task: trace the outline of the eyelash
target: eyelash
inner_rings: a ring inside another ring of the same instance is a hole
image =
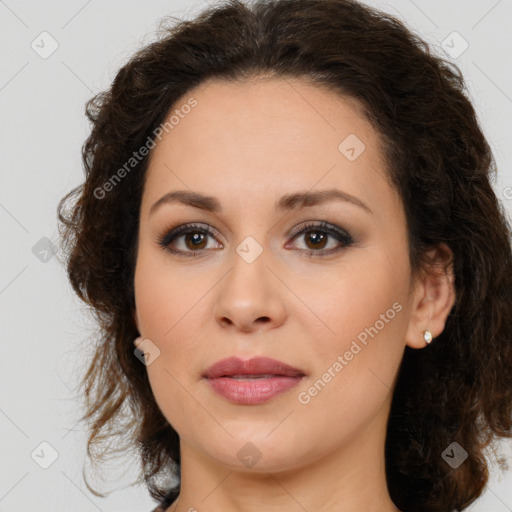
[[[292,235],[292,241],[305,233],[312,232],[326,234],[334,238],[344,245],[336,249],[312,251],[304,250],[299,251],[310,255],[308,257],[322,257],[328,254],[336,253],[341,250],[348,247],[354,243],[354,238],[347,232],[323,221],[319,223],[308,223]],[[166,232],[162,235],[158,237],[157,243],[164,249],[179,256],[188,257],[192,257],[200,253],[205,251],[205,249],[198,251],[184,251],[173,249],[169,246],[177,237],[189,234],[197,234],[197,233],[214,236],[215,234],[213,230],[209,228],[204,228],[197,224],[185,224]]]

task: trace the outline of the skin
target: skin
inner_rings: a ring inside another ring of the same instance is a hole
[[[406,345],[419,350],[426,346],[422,332],[428,328],[435,337],[441,333],[455,297],[451,268],[412,275],[409,263],[405,214],[399,196],[387,179],[377,133],[363,116],[358,103],[301,79],[255,79],[237,83],[213,81],[193,90],[177,102],[175,109],[194,97],[199,104],[159,141],[152,152],[141,204],[138,252],[135,275],[136,321],[140,334],[161,352],[147,368],[152,391],[164,415],[180,436],[182,467],[181,496],[167,511],[251,512],[344,511],[387,512],[399,510],[389,497],[385,476],[384,442],[394,383]],[[299,385],[261,405],[235,405],[213,392],[201,374],[216,361],[235,354],[245,360],[258,355],[276,358],[307,373]],[[350,347],[360,333],[371,326],[397,302],[402,308],[362,348],[306,405],[298,400]],[[283,195],[294,192],[333,189],[341,190],[361,200],[373,213],[349,202],[333,201],[283,212],[274,211],[274,203]],[[178,203],[161,205],[150,216],[150,207],[168,191],[189,190],[218,197],[223,213],[212,213]],[[179,236],[172,242],[173,248],[198,255],[188,257],[172,254],[157,243],[158,237],[187,222],[216,229],[195,250],[193,234]],[[330,234],[322,246],[315,228],[294,238],[290,231],[307,223],[325,221],[351,233],[355,243],[346,247]],[[337,147],[351,133],[365,143],[365,150],[352,162]],[[250,264],[235,251],[246,237],[254,237],[263,252]],[[262,457],[250,468],[236,454],[248,441],[256,446]],[[448,264],[452,253],[443,243],[429,255]],[[338,252],[308,258],[309,254],[341,248]]]

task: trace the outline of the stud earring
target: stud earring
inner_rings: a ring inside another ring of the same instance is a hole
[[[423,335],[424,339],[427,344],[430,344],[433,338],[431,333],[429,330],[425,330],[423,333]]]

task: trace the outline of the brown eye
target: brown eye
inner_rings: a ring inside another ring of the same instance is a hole
[[[205,241],[208,235],[203,233],[195,232],[190,232],[183,235],[186,247],[192,250],[205,248]],[[190,242],[190,245],[187,243]]]
[[[349,246],[355,242],[349,233],[325,222],[316,223],[305,225],[299,232],[294,235],[293,240],[302,238],[305,242],[306,248],[300,252],[310,253],[311,256],[321,256],[329,253],[333,253]],[[325,249],[330,238],[336,240],[339,244],[334,244],[334,248]]]
[[[308,246],[313,249],[324,249],[327,241],[330,235],[317,231],[308,231],[306,234],[305,239]]]
[[[197,225],[183,225],[169,231],[159,238],[158,242],[160,246],[174,254],[189,256],[194,256],[199,252],[203,252],[207,247],[209,237],[213,237],[214,233],[211,229],[201,227]],[[217,243],[211,248],[221,248],[222,244]],[[183,240],[182,246],[178,248],[179,244],[182,238]]]

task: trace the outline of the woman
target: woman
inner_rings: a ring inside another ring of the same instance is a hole
[[[89,102],[87,113],[94,126],[83,150],[86,180],[63,199],[58,210],[68,254],[68,275],[77,294],[95,310],[102,334],[84,380],[87,419],[92,420],[88,446],[92,450],[125,429],[126,451],[136,444],[149,492],[161,503],[154,511],[420,511],[463,510],[483,492],[489,474],[483,451],[498,437],[512,436],[512,264],[509,224],[489,182],[496,166],[457,67],[431,54],[427,45],[394,18],[351,0],[272,0],[248,4],[231,0],[172,28],[158,41],[139,51],[118,73],[110,89]]]

